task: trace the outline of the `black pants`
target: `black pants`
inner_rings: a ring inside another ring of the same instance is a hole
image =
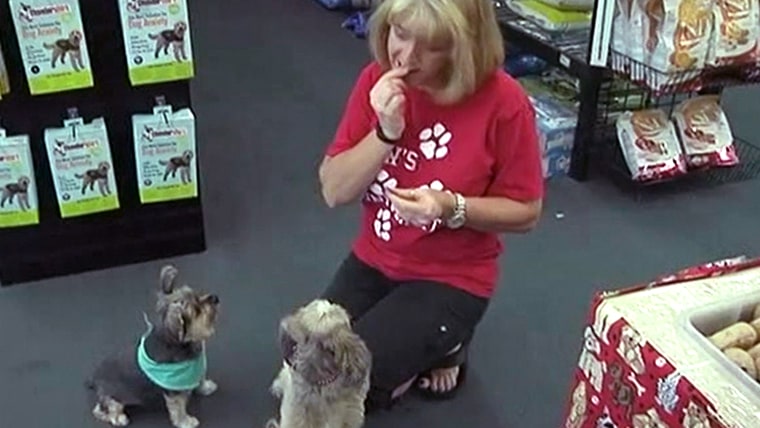
[[[416,375],[430,369],[457,345],[469,342],[488,305],[488,300],[473,295],[448,285],[430,281],[392,281],[380,272],[364,263],[351,253],[342,263],[322,297],[345,308],[353,319],[355,331],[366,343],[373,356],[373,362],[368,407],[389,407],[392,391]]]

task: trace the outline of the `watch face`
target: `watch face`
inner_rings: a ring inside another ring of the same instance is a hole
[[[456,216],[452,218],[451,218],[448,223],[449,228],[459,228],[463,226],[465,221],[465,220],[464,216]]]

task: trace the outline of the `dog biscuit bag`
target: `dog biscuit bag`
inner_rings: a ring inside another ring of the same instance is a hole
[[[71,118],[64,121],[64,127],[45,129],[44,137],[59,206],[61,217],[65,218],[118,209],[119,201],[106,126],[103,118],[98,118],[87,124],[80,118]]]
[[[725,113],[719,104],[719,95],[702,95],[681,102],[676,108],[673,115],[688,165],[693,168],[710,167],[733,166],[740,162],[734,144],[734,138],[727,118]]]
[[[664,111],[657,109],[624,112],[617,118],[616,125],[619,143],[627,165],[634,181],[643,182],[661,181],[674,178],[687,173],[686,163],[678,141],[674,125],[668,118]]]
[[[10,0],[11,12],[15,27],[29,88],[32,95],[43,94],[92,87],[94,83],[83,25],[78,0]]]
[[[708,57],[708,64],[717,67],[733,65],[754,64],[757,59],[757,49],[760,36],[760,0],[717,0],[713,10],[714,24]]]
[[[118,0],[130,81],[134,86],[139,85],[192,78],[194,74],[194,67],[188,9],[186,0],[161,1],[157,0]]]
[[[29,135],[6,136],[5,129],[0,129],[0,228],[34,225],[39,223],[39,214],[35,176],[29,139]]]
[[[133,127],[137,173],[140,198],[142,203],[149,203],[197,197],[198,193],[197,166],[197,153],[195,133],[195,119],[191,109],[183,109],[173,112],[170,105],[155,106],[153,114],[138,114],[133,116]]]

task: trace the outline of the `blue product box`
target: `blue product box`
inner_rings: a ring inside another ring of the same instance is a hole
[[[531,95],[530,98],[536,112],[536,123],[542,152],[543,170],[544,178],[548,179],[554,177],[563,176],[568,173],[570,164],[577,120],[577,112],[561,104],[557,101],[545,95]]]

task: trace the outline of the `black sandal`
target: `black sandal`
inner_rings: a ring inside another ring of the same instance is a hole
[[[462,344],[460,348],[455,352],[443,358],[433,367],[427,371],[419,375],[414,389],[425,398],[437,400],[447,400],[455,397],[460,388],[466,380],[468,364],[467,360],[468,352],[467,344]],[[432,370],[455,368],[459,368],[455,386],[451,390],[444,392],[439,392],[433,391],[430,387],[424,388],[419,385],[419,380],[424,379],[432,380]]]

